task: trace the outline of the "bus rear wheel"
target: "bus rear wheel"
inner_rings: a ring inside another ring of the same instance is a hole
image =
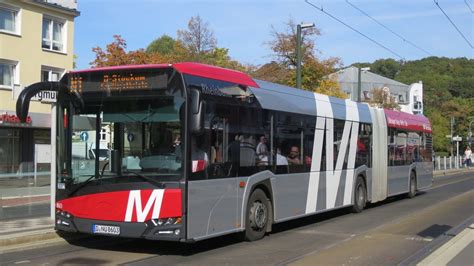
[[[358,176],[356,182],[354,194],[354,204],[352,208],[352,212],[358,213],[362,212],[366,205],[367,199],[367,192],[365,184],[361,176]]]
[[[245,234],[244,238],[248,241],[254,241],[263,238],[266,232],[267,225],[269,221],[270,205],[269,201],[265,193],[260,189],[255,189],[251,195],[248,201],[247,206],[246,217]]]

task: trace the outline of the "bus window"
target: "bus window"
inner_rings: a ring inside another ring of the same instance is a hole
[[[359,133],[357,143],[357,152],[356,157],[355,168],[356,168],[362,165],[366,165],[367,167],[371,167],[371,157],[372,149],[371,145],[372,135],[372,127],[370,124],[366,124],[360,123],[359,126]]]
[[[300,115],[285,113],[278,113],[276,122],[275,139],[274,141],[275,145],[274,150],[280,150],[282,156],[286,157],[286,161],[288,162],[288,169],[290,173],[299,173],[306,172],[304,163],[305,163],[303,151],[304,131],[303,132],[304,124],[304,117]],[[277,172],[282,173],[286,167],[277,167]]]

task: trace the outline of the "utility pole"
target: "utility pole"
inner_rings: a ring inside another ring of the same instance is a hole
[[[301,49],[302,43],[302,29],[315,27],[314,26],[316,25],[313,23],[309,23],[303,24],[303,23],[297,25],[297,45],[296,49],[297,55],[297,69],[296,84],[298,89],[301,89],[301,69],[302,57],[301,53],[302,53]]]

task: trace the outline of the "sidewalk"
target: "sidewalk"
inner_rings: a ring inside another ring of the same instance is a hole
[[[0,254],[10,251],[18,250],[35,243],[40,243],[43,241],[54,239],[59,239],[59,237],[56,233],[53,226],[53,221],[48,217],[41,218],[38,218],[15,220],[0,221]]]
[[[50,219],[48,214],[48,217],[25,219],[18,219],[0,220],[0,253],[10,251],[21,249],[30,248],[40,245],[46,241],[49,243],[55,242],[57,243],[62,241],[62,238],[54,231],[54,221]],[[21,204],[34,202],[39,203],[49,201],[49,195],[37,195],[39,196],[25,197],[14,197],[1,200],[3,207],[12,206],[20,206]],[[453,169],[437,171],[434,172],[434,178],[447,176],[463,172],[470,172],[474,173],[474,168],[469,169]],[[87,237],[87,235],[82,235],[79,237]]]

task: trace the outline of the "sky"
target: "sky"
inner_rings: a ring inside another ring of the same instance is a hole
[[[104,47],[113,41],[113,35],[119,34],[126,40],[128,50],[134,50],[147,47],[150,42],[164,34],[175,37],[177,29],[185,29],[189,20],[192,16],[200,15],[213,31],[219,47],[228,48],[231,58],[247,64],[262,65],[274,59],[267,43],[272,39],[271,35],[272,27],[279,31],[285,29],[285,24],[291,17],[295,22],[314,23],[321,31],[321,36],[316,38],[316,48],[321,58],[339,57],[346,66],[356,62],[371,62],[383,58],[392,58],[400,60],[397,56],[370,41],[308,4],[303,0],[138,0],[78,0],[78,8],[81,13],[75,20],[75,53],[77,57],[77,69],[90,68],[90,63],[94,58],[93,47]],[[352,3],[408,41],[404,41],[351,6],[344,0],[308,0],[315,5],[324,7],[323,9],[396,53],[406,60],[419,59],[430,55],[450,57],[474,57],[474,51],[455,29],[432,0],[351,0]],[[436,0],[473,46],[474,44],[474,0]],[[427,51],[429,55],[408,43],[410,42]]]

